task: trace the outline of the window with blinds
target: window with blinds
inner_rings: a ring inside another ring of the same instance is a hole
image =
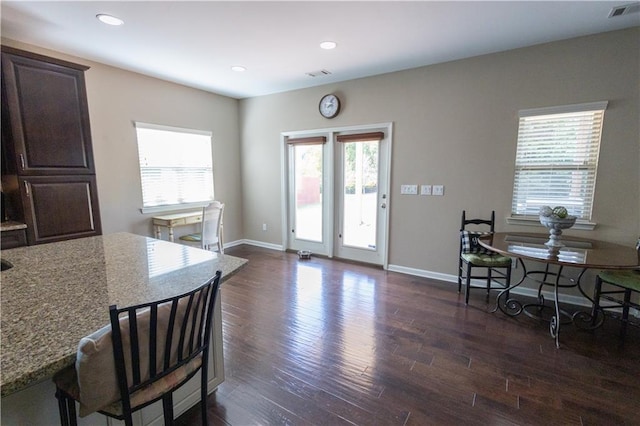
[[[185,206],[208,202],[214,200],[214,184],[213,177],[211,132],[178,128],[135,122],[137,136],[143,200],[143,209],[151,209],[164,206]]]
[[[591,218],[604,113],[608,102],[593,103],[526,110],[520,111],[512,207],[512,216],[538,216],[540,207],[547,205],[552,207],[561,205],[566,207],[570,215],[576,216],[580,220],[589,221]]]

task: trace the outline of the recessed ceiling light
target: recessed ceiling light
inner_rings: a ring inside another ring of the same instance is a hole
[[[330,41],[325,41],[320,43],[320,46],[322,49],[329,50],[336,48],[337,44],[336,42]]]
[[[105,14],[99,14],[95,17],[102,22],[108,25],[117,26],[123,25],[124,21],[121,19],[111,15]]]
[[[234,71],[238,72],[242,72],[246,71],[246,68],[243,66],[233,66],[230,68]]]

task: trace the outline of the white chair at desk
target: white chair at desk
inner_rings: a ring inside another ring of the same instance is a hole
[[[199,233],[185,235],[180,237],[180,240],[192,243],[198,243],[204,250],[210,250],[213,245],[217,245],[219,253],[224,253],[223,240],[223,214],[225,204],[218,201],[214,201],[203,209],[202,224],[202,231]]]

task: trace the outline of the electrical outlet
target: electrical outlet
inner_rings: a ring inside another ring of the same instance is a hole
[[[262,231],[267,231],[267,225],[268,224],[264,223],[262,225]]]
[[[420,190],[420,195],[432,195],[432,185],[421,185]]]
[[[417,185],[401,185],[401,194],[410,195],[417,195],[418,191]]]
[[[432,194],[435,195],[440,196],[444,195],[444,186],[442,185],[433,185],[432,190]]]

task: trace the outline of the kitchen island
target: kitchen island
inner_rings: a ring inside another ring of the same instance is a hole
[[[186,292],[201,285],[221,269],[223,281],[242,267],[247,260],[173,243],[126,233],[117,233],[108,235],[12,249],[2,251],[2,258],[14,266],[1,272],[1,327],[0,336],[2,344],[1,364],[2,420],[8,424],[57,424],[57,408],[51,376],[61,368],[74,363],[78,342],[85,336],[109,323],[108,309],[110,305],[126,306],[164,298]],[[211,393],[224,379],[222,352],[222,335],[220,301],[218,296],[215,310],[209,372],[209,389]],[[189,384],[185,385],[185,391],[175,395],[176,416],[198,401],[197,388],[199,378],[198,374],[190,383],[195,383],[194,391],[189,391]],[[141,411],[137,424],[153,424],[161,415],[161,408],[154,404]],[[104,416],[95,414],[80,420],[80,424],[108,424]]]

